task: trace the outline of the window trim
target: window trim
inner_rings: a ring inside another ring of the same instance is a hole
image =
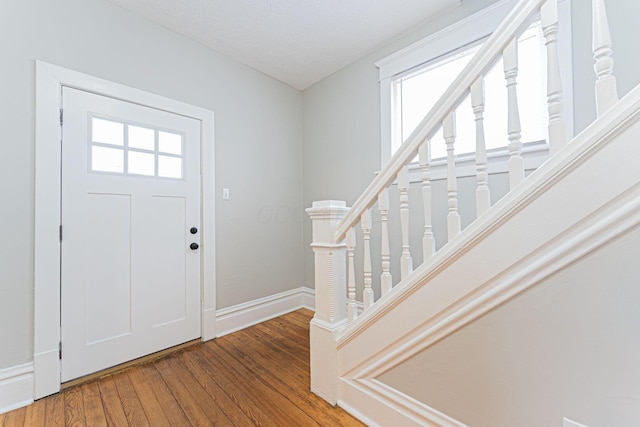
[[[393,111],[392,88],[393,79],[442,56],[488,37],[503,20],[515,4],[517,0],[501,0],[415,43],[375,63],[379,70],[380,103],[381,117],[381,168],[385,168],[392,155],[392,115]],[[572,32],[571,27],[571,0],[558,0],[559,26],[558,51],[570,53],[558,55],[563,89],[563,115],[568,140],[574,135],[573,98]],[[507,147],[497,150],[492,150],[495,155],[488,158],[489,174],[506,169],[507,155]],[[540,142],[531,143],[539,147],[535,151],[522,150],[526,163],[534,168],[543,162],[540,157]],[[473,155],[457,156],[456,163],[468,163],[470,158],[475,159]],[[431,168],[436,174],[438,169],[446,168],[445,164],[440,165],[436,161]],[[457,176],[466,176],[467,172],[456,170]],[[534,153],[535,160],[527,160]],[[504,162],[504,165],[495,164]]]

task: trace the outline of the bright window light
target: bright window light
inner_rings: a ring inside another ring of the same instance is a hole
[[[396,151],[409,136],[453,81],[460,73],[480,47],[480,45],[459,49],[398,77],[392,81],[392,153]],[[522,142],[530,142],[546,140],[547,109],[546,104],[546,58],[544,41],[540,22],[536,22],[518,39],[518,69],[517,87],[522,133],[521,138]],[[484,128],[487,149],[506,147],[508,143],[507,122],[507,91],[501,58],[484,77],[485,97]],[[456,136],[455,151],[457,155],[475,152],[475,120],[469,95],[456,110]],[[446,146],[440,129],[431,140],[432,159],[442,158],[446,156]]]

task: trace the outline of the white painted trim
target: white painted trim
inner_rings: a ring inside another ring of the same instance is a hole
[[[294,289],[222,309],[217,310],[216,317],[217,338],[246,328],[296,310],[302,308],[306,308],[313,310],[315,295],[314,290],[306,287],[302,287]]]
[[[40,353],[34,354],[34,398],[37,399],[54,393],[60,388],[61,374],[61,366],[58,348]],[[41,329],[45,329],[43,326]]]
[[[312,311],[315,311],[315,290],[310,288],[304,287],[302,287],[302,307],[300,308],[305,308]]]
[[[204,308],[202,320],[203,324],[203,333],[202,340],[205,341],[211,340],[216,338],[216,308],[215,307],[211,308]]]
[[[405,72],[415,67],[454,50],[462,46],[468,45],[489,36],[505,18],[517,0],[501,0],[465,18],[460,20],[429,36],[404,48],[399,51],[374,63],[379,69],[379,81]]]
[[[337,405],[369,426],[422,426],[445,427],[465,427],[465,425],[450,417],[375,379],[366,379],[362,380],[341,378],[340,383],[340,398]]]
[[[60,369],[57,355],[60,338],[60,248],[57,229],[60,224],[60,181],[61,159],[60,152],[61,130],[59,121],[62,87],[70,87],[190,117],[201,121],[202,203],[201,250],[202,264],[202,339],[209,339],[216,336],[215,325],[216,292],[215,283],[215,257],[214,112],[209,110],[98,78],[36,60],[36,130],[35,223],[35,277],[34,300],[34,361],[35,399],[58,392],[60,388]]]
[[[393,339],[377,334],[374,341],[370,341],[367,349],[354,346],[350,356],[341,351],[357,344],[357,340],[375,323],[395,311],[411,312],[420,308],[410,305],[414,295],[422,289],[433,288],[435,278],[492,233],[545,193],[598,154],[616,149],[616,137],[640,121],[640,87],[637,87],[538,170],[521,185],[502,199],[486,216],[472,224],[427,262],[418,268],[411,279],[394,287],[380,302],[339,333],[337,342],[342,364],[340,375],[352,378],[375,378],[456,331],[501,304],[593,251],[640,226],[640,183],[637,182],[619,193],[612,193],[605,204],[589,212],[583,212],[580,221],[565,228],[548,231],[550,238],[528,255],[515,260],[503,271],[497,271],[490,280],[472,289],[454,303],[448,302],[445,309],[412,324],[411,329]],[[418,300],[423,301],[427,296],[420,293]],[[608,180],[601,179],[600,183],[603,187]],[[393,329],[388,327],[386,333],[391,334]],[[619,184],[622,189],[626,181]],[[426,282],[432,286],[423,287]]]
[[[24,364],[0,370],[0,414],[5,413],[10,411],[33,403],[33,395],[34,373],[33,363]]]

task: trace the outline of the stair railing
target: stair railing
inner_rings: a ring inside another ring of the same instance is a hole
[[[517,39],[539,13],[546,47],[547,63],[548,144],[552,155],[566,144],[565,126],[562,116],[562,84],[560,78],[557,43],[558,27],[558,0],[521,0],[487,40],[391,159],[389,163],[375,178],[349,210],[343,202],[330,201],[316,202],[308,211],[313,221],[313,236],[316,267],[316,313],[311,326],[311,385],[314,392],[332,403],[337,403],[337,356],[334,339],[338,331],[357,319],[360,310],[368,311],[375,303],[373,286],[371,250],[372,210],[376,203],[380,220],[381,266],[380,287],[382,298],[392,289],[391,262],[388,219],[390,210],[389,187],[396,181],[398,190],[401,232],[400,283],[410,277],[414,268],[409,242],[409,180],[408,165],[418,156],[421,173],[424,223],[422,242],[423,263],[433,256],[436,250],[432,224],[430,140],[441,128],[447,149],[447,242],[454,240],[462,231],[458,200],[455,154],[455,109],[470,94],[476,127],[476,209],[478,218],[491,208],[488,182],[487,159],[484,132],[484,77],[494,64],[502,58],[508,98],[508,168],[510,191],[525,180],[517,90],[518,62]],[[618,100],[613,65],[611,41],[604,0],[593,0],[593,46],[596,76],[596,103],[599,116]],[[359,225],[363,238],[363,284],[362,299],[357,298],[355,258],[356,229]]]

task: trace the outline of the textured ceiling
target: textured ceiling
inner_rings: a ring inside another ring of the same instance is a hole
[[[460,4],[460,0],[109,0],[118,5],[143,16],[161,25],[301,90],[324,78],[422,21]]]

